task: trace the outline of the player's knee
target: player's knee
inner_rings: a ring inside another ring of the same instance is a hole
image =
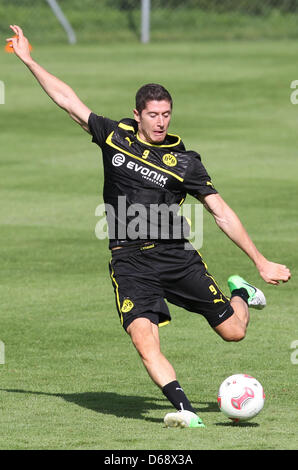
[[[159,355],[160,351],[159,347],[156,342],[153,336],[145,338],[134,338],[134,339],[133,343],[139,355],[143,361],[152,361]]]
[[[236,328],[238,329],[234,329],[228,332],[223,335],[222,336],[223,339],[228,342],[238,342],[244,339],[246,335],[246,330],[243,328]]]
[[[141,354],[141,352],[143,348],[143,343],[142,339],[143,335],[138,331],[132,331],[132,332],[128,334],[130,334],[131,340],[137,351]]]
[[[215,331],[220,335],[222,339],[228,342],[238,342],[244,339],[246,334],[246,324],[238,319],[235,315],[233,315],[219,325],[215,327]]]
[[[150,360],[154,355],[158,354],[160,350],[159,345],[150,328],[134,328],[130,330],[127,330],[131,337],[132,342],[140,356],[144,360]]]

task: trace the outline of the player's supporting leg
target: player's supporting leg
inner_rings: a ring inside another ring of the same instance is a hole
[[[160,344],[158,326],[154,324],[147,318],[137,318],[127,327],[127,332],[130,336],[133,343],[140,356],[145,367],[150,377],[161,389],[170,382],[176,380],[176,374],[174,369],[172,366],[162,353],[160,349]]]
[[[168,413],[164,419],[166,426],[195,427],[204,427],[202,422],[195,412],[179,383],[176,378],[176,374],[174,368],[162,353],[160,349],[160,343],[158,326],[154,324],[147,318],[137,318],[128,326],[127,331],[149,375],[154,382],[162,391],[167,398],[179,412],[173,413]]]

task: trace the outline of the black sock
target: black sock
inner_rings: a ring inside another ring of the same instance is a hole
[[[173,405],[177,410],[187,410],[195,413],[195,411],[191,405],[185,394],[178,381],[172,381],[163,387],[162,390],[163,393],[166,397]]]
[[[240,288],[238,289],[234,289],[231,294],[231,298],[235,296],[239,296],[240,297],[248,304],[248,301],[249,295],[246,289],[244,288]]]

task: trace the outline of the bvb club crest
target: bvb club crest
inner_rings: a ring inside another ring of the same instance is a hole
[[[127,313],[134,307],[134,303],[129,299],[128,298],[124,300],[122,306],[121,310],[123,313]]]

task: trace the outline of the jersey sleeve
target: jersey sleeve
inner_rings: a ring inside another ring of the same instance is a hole
[[[208,173],[201,161],[200,157],[198,154],[194,156],[193,155],[191,164],[189,166],[184,179],[184,185],[185,191],[195,197],[207,195],[211,194],[215,194],[218,192],[213,185],[211,178]]]
[[[92,141],[101,147],[104,143],[109,134],[118,126],[118,122],[102,116],[99,116],[93,113],[91,113],[88,120],[88,126],[92,136]]]

